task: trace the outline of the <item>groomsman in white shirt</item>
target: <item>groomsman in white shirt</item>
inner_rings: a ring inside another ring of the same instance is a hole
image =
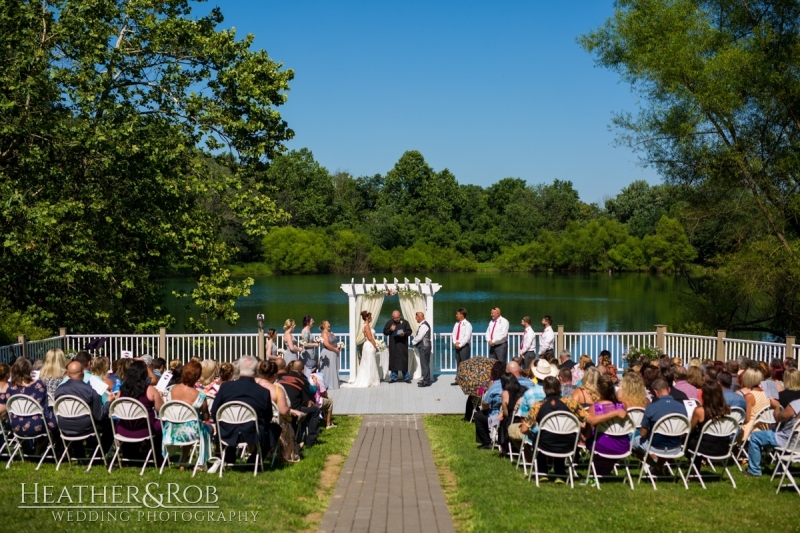
[[[417,332],[412,343],[419,351],[421,371],[421,379],[418,383],[418,387],[426,387],[431,386],[433,379],[431,365],[432,338],[430,327],[426,320],[423,312],[418,311],[414,317],[419,325]]]
[[[541,335],[539,351],[539,357],[543,356],[545,353],[550,352],[551,355],[554,355],[555,339],[555,334],[552,328],[552,321],[551,316],[547,315],[543,317],[542,322],[544,329]]]
[[[501,311],[499,307],[494,307],[491,311],[491,315],[492,319],[487,327],[486,336],[487,342],[489,346],[489,358],[496,359],[507,364],[508,346],[508,340],[509,324],[508,320],[501,316]]]
[[[529,370],[531,362],[536,358],[537,353],[535,349],[535,333],[531,325],[531,319],[528,315],[522,318],[521,323],[524,328],[524,335],[521,344],[519,354],[524,357],[524,368]]]
[[[468,360],[471,356],[471,346],[472,326],[470,322],[466,319],[467,315],[467,311],[463,308],[459,308],[456,312],[456,317],[457,321],[454,326],[452,336],[458,368],[463,361]],[[458,383],[454,382],[450,385],[458,385]]]

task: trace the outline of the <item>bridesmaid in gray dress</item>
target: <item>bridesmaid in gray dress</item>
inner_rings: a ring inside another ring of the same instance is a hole
[[[327,321],[323,321],[320,327],[321,331],[320,340],[321,344],[320,355],[318,363],[318,369],[323,375],[326,385],[329,390],[335,390],[339,389],[339,354],[341,350],[337,345],[339,340],[330,330],[330,323]]]
[[[300,338],[299,345],[301,352],[299,358],[304,364],[304,373],[309,380],[312,373],[317,371],[316,349],[319,345],[311,339],[311,329],[314,323],[313,317],[306,315],[303,320],[303,327]]]
[[[296,345],[292,336],[292,332],[296,325],[294,320],[290,318],[286,320],[283,326],[284,332],[284,351],[283,357],[287,363],[291,362],[298,359],[298,356],[302,349]]]

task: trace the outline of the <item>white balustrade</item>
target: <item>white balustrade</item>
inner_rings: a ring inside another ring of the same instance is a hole
[[[100,350],[95,353],[109,357],[112,361],[121,357],[123,351],[131,351],[133,356],[136,357],[147,354],[157,357],[159,350],[159,336],[151,334],[126,335],[124,334],[103,334],[99,335],[67,335],[66,350],[67,353],[74,353],[86,349],[86,346],[93,340],[100,338],[105,338],[107,339]]]
[[[621,369],[626,366],[624,356],[631,347],[643,348],[656,345],[656,332],[588,333],[571,333],[564,333],[564,348],[570,351],[573,360],[577,361],[582,354],[590,356],[597,365],[600,352],[607,349],[611,354],[612,364]]]
[[[712,337],[692,335],[667,333],[665,336],[665,348],[664,352],[671,357],[680,357],[685,365],[693,358],[698,358],[702,360],[709,359],[715,359],[716,355],[716,351],[717,337]]]
[[[726,360],[735,359],[742,357],[757,361],[762,361],[768,363],[774,358],[784,359],[786,348],[786,343],[776,343],[736,339],[724,338]]]

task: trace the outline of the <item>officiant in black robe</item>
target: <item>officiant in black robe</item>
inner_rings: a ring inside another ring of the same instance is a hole
[[[408,345],[412,330],[409,322],[402,318],[401,313],[396,310],[392,312],[392,317],[386,324],[383,331],[384,335],[388,336],[389,364],[389,368],[391,375],[390,383],[394,383],[397,381],[398,373],[402,373],[405,383],[411,383],[411,376],[408,370]]]

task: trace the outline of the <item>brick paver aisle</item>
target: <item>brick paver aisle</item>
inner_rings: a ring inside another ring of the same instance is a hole
[[[439,481],[421,415],[366,415],[363,419],[358,435],[340,476],[329,507],[322,520],[319,533],[361,532],[453,532],[454,528]]]

